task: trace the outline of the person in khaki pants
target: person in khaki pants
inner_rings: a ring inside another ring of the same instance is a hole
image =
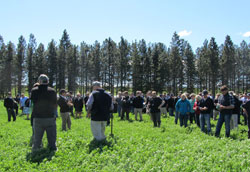
[[[135,120],[137,120],[137,116],[139,112],[140,117],[140,121],[144,120],[142,118],[142,112],[144,99],[141,97],[141,91],[137,91],[136,93],[136,97],[134,99],[133,104],[134,108]]]
[[[60,96],[58,100],[58,104],[60,108],[60,112],[62,119],[62,130],[65,131],[67,130],[66,127],[67,124],[68,129],[71,129],[71,124],[70,111],[70,107],[73,106],[72,102],[67,99],[66,96],[67,93],[65,89],[61,89],[60,92]]]

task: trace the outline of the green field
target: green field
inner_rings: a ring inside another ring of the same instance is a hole
[[[92,135],[90,129],[90,120],[85,118],[79,119],[72,119],[72,130],[65,132],[61,132],[61,118],[57,119],[57,142],[58,150],[54,154],[43,148],[38,155],[31,155],[30,137],[32,132],[30,121],[25,120],[25,116],[18,116],[16,122],[7,122],[7,115],[1,101],[0,104],[0,171],[12,171],[16,172],[27,171],[44,171],[48,172],[53,171],[105,171],[109,172],[136,171],[198,171],[250,171],[250,142],[247,138],[247,126],[240,126],[238,131],[232,131],[232,138],[224,138],[224,128],[222,128],[221,139],[201,133],[199,129],[194,125],[184,128],[174,124],[174,118],[162,118],[162,128],[153,128],[149,116],[145,114],[144,116],[145,122],[136,122],[120,121],[116,113],[114,121],[114,138],[108,137],[107,142],[99,144],[92,142]],[[106,127],[106,135],[110,135],[110,127]],[[216,122],[212,122],[212,130],[215,131],[215,126]],[[46,137],[44,137],[44,146],[47,144]],[[130,116],[134,121],[134,115]]]

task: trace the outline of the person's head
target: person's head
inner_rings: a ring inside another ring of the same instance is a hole
[[[78,91],[77,96],[78,98],[82,96],[81,95]]]
[[[147,94],[148,97],[152,96],[152,92],[150,91],[148,91]]]
[[[66,96],[67,92],[65,89],[61,89],[59,93],[60,95],[65,96]]]
[[[43,74],[41,74],[38,78],[38,83],[41,85],[48,85],[49,83],[49,79],[47,75]]]
[[[101,88],[101,83],[98,81],[94,81],[92,84],[93,90],[97,90],[97,89]]]
[[[10,93],[9,91],[7,95],[9,96],[7,97],[9,97],[13,96],[12,95],[11,91]]]
[[[133,97],[134,95],[134,93],[131,93],[130,96]]]
[[[196,95],[195,95],[193,92],[190,96],[192,100],[194,100]]]
[[[154,99],[157,95],[156,91],[152,91],[152,96]]]
[[[119,90],[118,95],[120,98],[122,95],[122,94]]]
[[[186,95],[187,94],[182,94],[181,96],[181,100],[183,100],[183,101],[187,98]]]
[[[24,93],[23,94],[22,92],[21,97],[24,98]]]
[[[90,93],[88,92],[86,92],[86,96],[89,96]]]
[[[174,97],[174,93],[173,95],[171,92],[170,97]]]
[[[124,96],[127,97],[128,95],[128,91],[124,91]]]
[[[208,91],[207,90],[203,90],[202,94],[204,97],[205,98],[209,97],[208,96]]]
[[[226,85],[223,85],[220,89],[221,93],[224,95],[226,95],[228,93],[228,89]]]
[[[196,101],[198,102],[203,98],[199,95],[196,96]]]
[[[136,96],[138,96],[136,97],[141,96],[141,91],[136,91]]]

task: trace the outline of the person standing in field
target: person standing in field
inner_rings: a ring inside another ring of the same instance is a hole
[[[184,124],[185,127],[187,127],[188,116],[191,110],[191,105],[189,101],[188,102],[187,98],[185,94],[182,94],[181,97],[176,104],[175,109],[176,107],[176,113],[179,113],[180,123],[181,128]]]
[[[219,115],[219,108],[218,110],[216,106],[218,103],[218,98],[220,97],[220,93],[219,93],[217,94],[216,95],[216,96],[214,100],[214,108],[213,112],[214,110],[213,115],[213,120],[217,120],[217,116]]]
[[[200,116],[200,120],[201,130],[203,132],[205,132],[205,123],[206,121],[207,129],[207,133],[210,134],[211,132],[211,128],[210,117],[211,111],[212,111],[214,106],[213,101],[208,95],[208,91],[206,90],[204,90],[203,93],[203,97],[200,102],[199,105],[200,112],[201,112]]]
[[[87,108],[87,102],[89,98],[89,92],[86,92],[86,94],[84,98],[84,102],[86,113],[88,111]],[[87,113],[86,116],[87,118]]]
[[[152,91],[152,98],[150,98],[148,105],[149,110],[150,108],[151,119],[153,120],[154,126],[155,127],[160,127],[161,123],[161,114],[160,109],[164,103],[161,98],[157,96],[156,91]]]
[[[139,113],[140,117],[140,121],[141,121],[143,120],[142,115],[143,104],[144,100],[141,96],[141,91],[136,91],[136,97],[134,99],[133,103],[135,116],[135,120],[137,120],[137,116]]]
[[[195,99],[196,99],[196,101],[193,108],[195,111],[195,120],[198,127],[200,127],[200,116],[199,118],[200,114],[200,107],[199,109],[200,102],[201,98],[202,99],[200,95],[197,95]]]
[[[78,119],[76,118],[81,118],[82,116],[81,117],[82,113],[84,101],[83,98],[80,93],[77,93],[77,97],[75,98],[74,99],[74,104],[73,102],[75,110],[75,116],[76,114],[75,118]]]
[[[39,86],[34,87],[31,91],[31,100],[33,103],[33,112],[32,114],[33,118],[33,122],[34,136],[33,140],[32,149],[34,151],[40,148],[41,148],[44,131],[46,131],[48,143],[48,146],[50,150],[56,150],[56,134],[57,136],[56,129],[56,122],[55,111],[57,100],[57,98],[56,93],[54,89],[50,87],[48,87],[49,82],[49,78],[46,75],[42,74],[38,77]]]
[[[15,107],[14,108],[16,112],[16,117],[18,115],[18,111],[20,100],[20,96],[18,93],[14,99],[15,101]]]
[[[122,99],[122,109],[121,120],[124,120],[125,114],[126,112],[126,120],[129,120],[130,106],[131,106],[130,101],[130,99],[127,91],[124,92],[124,97]]]
[[[121,117],[122,103],[122,93],[120,92],[118,92],[118,95],[115,99],[115,100],[117,104],[117,108],[118,116]]]
[[[16,121],[16,115],[14,111],[14,106],[15,102],[13,98],[12,99],[12,95],[11,92],[8,92],[8,97],[4,99],[4,107],[6,108],[8,116],[8,122],[12,121],[11,120],[11,116],[13,117],[13,121]]]
[[[195,99],[195,95],[193,92],[190,96],[191,99],[189,101],[191,105],[191,109],[189,117],[190,117],[190,124],[193,124],[193,121],[195,121],[195,110],[193,108],[196,100]]]
[[[164,95],[160,95],[160,97],[162,100],[163,102],[164,100],[164,104],[162,106],[160,110],[161,111],[161,115],[164,115],[164,117],[167,117],[167,102],[166,93],[164,97]]]
[[[98,141],[102,141],[106,139],[105,133],[105,129],[110,113],[113,109],[112,97],[103,89],[101,87],[101,83],[97,81],[96,81],[92,83],[93,88],[93,92],[91,94],[87,103],[88,110],[87,114],[90,119],[91,117],[91,130],[95,140]]]
[[[250,93],[248,93],[247,96],[248,100],[246,101],[245,102],[242,106],[243,110],[247,117],[248,121],[248,139],[250,139]]]
[[[60,112],[62,119],[62,131],[66,131],[67,129],[65,128],[71,129],[71,124],[70,111],[70,107],[74,106],[73,105],[72,102],[68,100],[66,96],[67,96],[67,91],[65,89],[61,89],[60,91],[60,95],[58,100],[58,104],[60,108]],[[66,126],[67,124],[67,128]]]
[[[167,101],[167,107],[169,111],[169,116],[176,116],[174,115],[175,107],[175,101],[174,96],[171,92],[169,99]]]
[[[234,97],[235,106],[233,110],[232,115],[230,122],[230,130],[235,129],[235,128],[238,129],[238,115],[240,115],[241,106],[241,102],[236,94],[232,91],[230,91],[230,95]]]
[[[20,108],[22,111],[22,116],[24,113],[23,110],[24,112],[25,103],[28,98],[24,95],[24,93],[21,94],[20,103]]]
[[[230,135],[230,122],[232,114],[232,112],[235,106],[235,102],[233,96],[232,96],[228,93],[228,89],[225,85],[220,88],[222,94],[219,98],[218,103],[217,105],[220,110],[220,115],[217,123],[215,135],[217,137],[219,137],[221,128],[224,122],[225,122],[226,136],[227,137],[231,136]]]

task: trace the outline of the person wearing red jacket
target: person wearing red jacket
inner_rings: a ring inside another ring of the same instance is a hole
[[[200,127],[200,122],[199,118],[200,114],[199,104],[201,99],[201,96],[199,95],[196,96],[196,101],[193,107],[193,110],[195,110],[195,120],[198,127]]]

